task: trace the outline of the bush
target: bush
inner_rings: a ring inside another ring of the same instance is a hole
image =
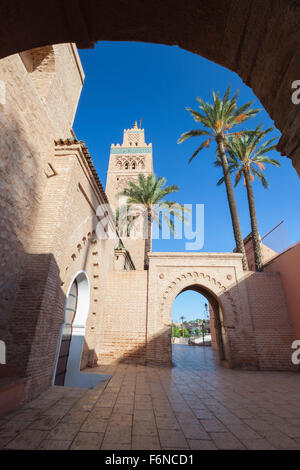
[[[185,338],[189,338],[191,336],[186,328],[184,328],[183,331],[183,335]]]
[[[173,337],[180,338],[181,336],[181,329],[180,331],[179,327],[175,326],[173,326]]]

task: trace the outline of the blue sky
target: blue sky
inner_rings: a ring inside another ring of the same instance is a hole
[[[122,143],[123,129],[133,126],[135,120],[143,119],[142,126],[145,130],[146,143],[152,142],[155,174],[166,177],[169,184],[177,184],[181,190],[174,196],[178,202],[193,204],[200,203],[205,205],[205,239],[202,251],[217,252],[232,251],[234,243],[228,206],[224,186],[216,187],[216,183],[220,176],[220,170],[213,166],[215,155],[214,146],[201,152],[192,163],[188,165],[188,159],[201,141],[195,138],[179,145],[177,140],[181,133],[198,127],[184,107],[197,108],[196,95],[206,100],[211,100],[211,90],[220,91],[222,95],[230,83],[233,91],[240,89],[239,104],[255,100],[254,106],[263,109],[247,126],[255,127],[260,122],[267,128],[274,124],[250,88],[243,84],[238,75],[199,56],[175,47],[139,43],[117,42],[99,42],[93,50],[79,50],[86,77],[74,124],[74,130],[78,138],[86,142],[103,185],[105,185],[111,143]],[[300,188],[299,179],[289,160],[274,151],[272,157],[280,160],[281,168],[267,167],[266,173],[271,187],[267,191],[257,182],[253,182],[260,233],[264,235],[284,218],[285,224],[285,233],[290,244],[300,240]],[[173,305],[174,319],[182,314],[187,317],[203,307],[204,300],[199,303],[200,294],[190,295],[190,303],[187,294],[182,294]],[[243,236],[251,232],[245,188],[241,183],[235,191]],[[185,240],[153,240],[153,251],[185,251]],[[275,130],[272,135],[279,138],[280,132]],[[184,304],[178,299],[186,297]]]

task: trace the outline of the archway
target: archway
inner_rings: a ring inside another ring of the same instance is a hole
[[[182,292],[192,289],[205,296],[215,313],[216,330],[220,333],[218,338],[220,361],[225,365],[232,368],[241,367],[257,368],[257,354],[255,347],[246,282],[238,282],[244,278],[241,255],[233,253],[189,253],[189,257],[185,252],[168,253],[152,252],[150,256],[150,263],[151,279],[149,291],[148,326],[148,361],[170,364],[172,360],[171,343],[170,339],[172,322],[171,317],[172,307],[175,299]],[[224,350],[222,355],[222,345]]]
[[[112,40],[150,42],[171,45],[175,45],[209,59],[238,73],[245,83],[250,86],[282,133],[278,148],[281,153],[291,158],[294,165],[300,175],[300,146],[298,135],[300,124],[299,108],[292,100],[293,84],[299,77],[300,52],[298,46],[300,33],[299,28],[300,8],[299,3],[292,0],[264,0],[245,0],[242,9],[238,0],[192,0],[187,5],[179,0],[141,2],[134,0],[129,3],[116,0],[110,3],[96,0],[76,0],[70,5],[69,0],[52,0],[44,1],[42,10],[39,2],[34,0],[24,7],[16,0],[1,1],[0,15],[7,20],[2,25],[0,36],[0,57],[42,46],[68,42],[75,42],[80,48],[91,48],[98,40]],[[39,27],[35,26],[37,11]]]
[[[219,361],[223,364],[231,364],[230,351],[226,330],[224,324],[224,310],[219,299],[207,288],[199,284],[192,284],[182,289],[175,297],[172,308],[177,300],[184,293],[193,292],[199,294],[199,305],[201,301],[201,297],[206,300],[205,305],[202,309],[207,311],[201,313],[201,307],[198,311],[201,319],[193,322],[191,318],[187,318],[188,323],[182,323],[185,328],[188,329],[190,325],[198,327],[202,335],[202,324],[204,329],[207,329],[208,322],[210,323],[209,327],[210,333],[215,338],[217,354]],[[174,324],[172,319],[172,330]],[[187,344],[191,343],[190,338]],[[185,343],[185,340],[180,342]],[[172,343],[177,342],[173,340]]]
[[[88,278],[85,272],[81,271],[73,278],[68,291],[65,307],[65,317],[58,343],[59,345],[57,355],[53,380],[53,385],[60,385],[83,388],[90,388],[102,381],[108,380],[109,376],[105,375],[80,372],[81,359],[85,338],[85,333],[87,317],[89,312],[90,288]]]

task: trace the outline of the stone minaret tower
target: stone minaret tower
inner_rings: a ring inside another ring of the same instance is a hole
[[[123,144],[111,145],[109,165],[108,169],[106,185],[106,193],[113,209],[116,210],[118,206],[118,201],[117,194],[127,186],[128,181],[133,181],[137,180],[140,173],[147,175],[153,173],[152,144],[145,144],[144,129],[139,129],[136,121],[134,127],[130,129],[124,129],[123,136]],[[135,264],[136,269],[140,270],[144,268],[144,240],[140,239],[134,240],[127,238],[124,243],[130,254]]]

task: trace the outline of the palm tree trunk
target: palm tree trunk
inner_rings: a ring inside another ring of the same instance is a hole
[[[245,177],[247,193],[249,209],[251,224],[252,236],[252,240],[254,252],[255,262],[255,267],[257,271],[263,271],[263,263],[260,238],[258,230],[257,218],[256,213],[255,203],[252,185],[250,177],[250,173],[249,169],[244,168],[243,173]]]
[[[230,175],[229,170],[227,158],[225,152],[224,144],[221,138],[216,139],[221,159],[226,188],[232,223],[237,252],[242,253],[243,257],[242,262],[244,271],[248,269],[248,266],[245,249],[242,235],[240,225],[237,208]]]
[[[144,269],[147,270],[149,269],[149,252],[151,251],[152,237],[152,221],[151,212],[147,211],[145,224],[146,222],[147,226],[147,231],[145,241],[144,263]]]

